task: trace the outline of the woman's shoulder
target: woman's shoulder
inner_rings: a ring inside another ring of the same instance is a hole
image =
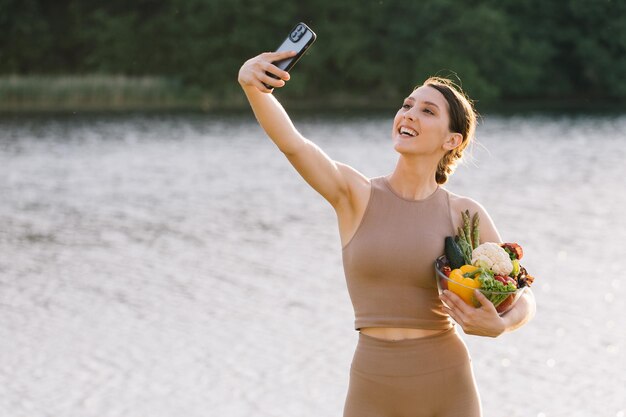
[[[474,213],[478,213],[480,220],[480,225],[481,241],[501,242],[501,238],[491,217],[483,205],[473,198],[466,196],[454,193],[448,190],[445,190],[448,192],[450,204],[450,210],[452,215],[453,225],[455,229],[463,224],[461,213],[466,211],[466,210],[470,212],[470,216],[473,217]]]
[[[484,206],[474,199],[468,196],[461,195],[453,192],[445,188],[446,191],[449,197],[450,204],[452,209],[456,211],[462,211],[469,210],[470,212],[481,211],[485,211]]]

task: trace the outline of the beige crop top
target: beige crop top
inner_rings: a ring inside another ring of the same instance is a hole
[[[444,237],[455,235],[451,217],[448,191],[439,186],[434,193],[422,200],[408,200],[395,192],[385,177],[371,178],[371,193],[364,215],[354,235],[343,249],[342,254],[347,287],[355,312],[355,330],[365,327],[389,327],[435,329],[447,329],[452,326],[449,316],[444,312],[439,298],[434,275],[434,260],[444,253]]]

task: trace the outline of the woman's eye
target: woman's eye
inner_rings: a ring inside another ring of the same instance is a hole
[[[409,109],[411,106],[409,104],[405,104],[401,106],[403,107],[401,108],[405,109]]]
[[[429,114],[434,115],[434,114],[431,110],[427,109],[424,109],[424,113],[425,112]]]

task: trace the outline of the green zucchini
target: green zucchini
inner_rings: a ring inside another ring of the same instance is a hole
[[[465,264],[463,253],[458,243],[454,239],[453,237],[449,236],[445,238],[445,254],[449,262],[452,269],[456,269],[460,267]]]

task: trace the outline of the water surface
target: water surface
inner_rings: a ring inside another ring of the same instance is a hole
[[[0,414],[14,417],[201,416],[341,416],[348,382],[349,368],[358,335],[343,275],[339,237],[333,208],[307,185],[247,113],[215,116],[196,114],[40,117],[3,118],[0,122],[0,396]],[[475,198],[487,209],[505,240],[520,242],[526,251],[525,266],[537,277],[534,289],[539,308],[536,318],[524,328],[496,339],[462,335],[470,349],[486,416],[531,417],[624,417],[626,412],[625,305],[621,292],[626,290],[621,264],[625,238],[626,116],[532,114],[521,116],[485,116],[478,131],[480,145],[445,186],[453,192]],[[370,177],[391,173],[397,157],[390,141],[391,113],[358,117],[299,116],[296,126],[334,159],[348,164]]]

